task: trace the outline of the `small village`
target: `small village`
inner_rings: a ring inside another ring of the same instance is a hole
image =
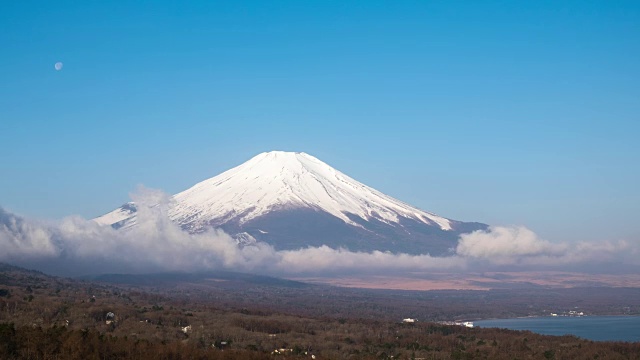
[[[551,312],[550,315],[552,317],[580,317],[587,316],[584,312],[575,310],[571,310],[569,311],[558,313]]]
[[[469,328],[473,328],[474,327],[474,323],[470,321],[441,321],[436,323],[441,325],[456,326],[461,326]],[[402,323],[407,324],[413,324],[417,322],[419,320],[412,318],[406,318],[402,320]]]

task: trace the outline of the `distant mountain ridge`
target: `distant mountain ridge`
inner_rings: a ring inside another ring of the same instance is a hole
[[[194,233],[202,232],[211,227],[221,228],[242,243],[264,241],[279,249],[295,249],[310,246],[342,247],[357,251],[381,250],[395,252],[445,254],[455,247],[459,234],[487,228],[486,224],[455,221],[419,209],[382,193],[355,180],[314,157],[305,153],[274,151],[259,154],[246,162],[221,174],[201,182],[188,189],[173,196],[167,215],[185,230]],[[121,207],[94,220],[101,224],[125,229],[136,224],[137,204],[127,203]]]

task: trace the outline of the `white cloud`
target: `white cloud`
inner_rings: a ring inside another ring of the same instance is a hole
[[[489,264],[556,267],[581,265],[587,267],[613,263],[617,264],[638,265],[637,257],[628,254],[637,254],[639,250],[637,244],[633,246],[625,241],[592,243],[588,242],[568,243],[552,243],[539,237],[533,231],[521,226],[508,227],[494,226],[485,231],[476,231],[472,233],[462,235],[456,250],[457,254],[468,259],[482,260]]]
[[[499,262],[511,263],[524,257],[551,256],[558,256],[562,254],[566,251],[566,245],[560,244],[554,244],[540,238],[532,231],[522,226],[516,227],[497,227],[490,227],[488,231],[476,231],[472,233],[462,235],[456,250],[456,254],[466,257],[487,259]]]
[[[1,248],[0,258],[5,260],[14,259],[18,260],[36,258],[47,256],[54,256],[58,255],[58,250],[51,239],[50,234],[45,227],[37,222],[24,221],[0,209],[0,250]]]
[[[343,249],[334,249],[327,246],[311,247],[297,250],[279,251],[279,262],[274,265],[276,269],[285,272],[289,269],[294,269],[295,272],[341,272],[350,271],[367,272],[384,270],[389,271],[409,271],[434,269],[449,270],[465,268],[465,260],[459,257],[433,257],[429,255],[422,255],[396,254],[378,251],[369,252],[354,252]]]

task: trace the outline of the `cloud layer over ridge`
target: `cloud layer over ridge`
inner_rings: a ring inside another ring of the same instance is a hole
[[[532,231],[522,226],[510,227],[494,226],[486,230],[462,235],[452,256],[436,257],[428,255],[393,254],[386,252],[356,252],[324,246],[278,251],[268,244],[259,242],[250,246],[239,246],[231,236],[217,229],[199,234],[188,234],[169,219],[166,212],[172,197],[160,191],[141,188],[130,196],[138,204],[137,225],[125,230],[116,230],[76,216],[71,216],[55,223],[25,219],[0,209],[0,261],[29,267],[60,275],[76,275],[106,273],[135,273],[165,271],[202,271],[219,269],[266,273],[275,275],[381,273],[435,270],[452,272],[495,268],[508,269],[593,269],[612,265],[638,267],[639,244],[624,241],[592,243],[553,243],[540,238]]]

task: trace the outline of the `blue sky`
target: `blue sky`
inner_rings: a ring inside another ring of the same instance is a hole
[[[128,200],[128,193],[140,184],[175,193],[238,164],[265,150],[306,151],[362,182],[418,207],[455,219],[528,226],[546,239],[567,241],[625,239],[640,242],[640,4],[636,1],[536,1],[527,2],[431,1],[337,1],[191,2],[19,1],[0,4],[0,206],[26,216],[56,219],[76,213],[88,218],[103,214]],[[57,61],[65,63],[61,72],[53,68]]]

